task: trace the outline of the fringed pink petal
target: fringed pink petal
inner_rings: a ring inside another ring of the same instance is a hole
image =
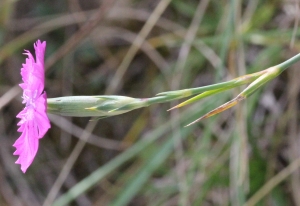
[[[35,122],[38,128],[39,136],[39,138],[42,138],[50,127],[50,122],[47,116],[46,111],[46,101],[47,97],[45,92],[37,99],[36,104],[36,109],[35,118]]]
[[[23,82],[19,85],[23,90],[23,102],[26,106],[17,116],[20,120],[17,125],[19,125],[18,132],[22,132],[21,136],[17,139],[13,146],[16,148],[14,155],[19,155],[16,164],[21,164],[21,170],[25,173],[27,169],[33,161],[38,150],[39,143],[39,139],[42,138],[51,126],[48,118],[46,112],[47,104],[46,106],[47,97],[45,92],[43,92],[44,88],[44,55],[46,46],[46,42],[41,42],[39,39],[34,45],[36,57],[36,62],[32,54],[28,51],[24,51],[27,56],[25,63],[21,69],[21,74]]]
[[[31,164],[37,152],[38,148],[38,139],[36,135],[37,135],[37,131],[34,130],[34,126],[32,122],[28,122],[28,123],[25,127],[25,129],[21,135],[13,145],[16,149],[16,150],[13,155],[19,155],[19,157],[16,162],[16,164],[20,164],[22,172],[25,173],[27,169]]]

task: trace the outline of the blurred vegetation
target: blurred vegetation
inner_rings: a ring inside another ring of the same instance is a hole
[[[104,0],[32,1],[2,0],[0,6],[0,130],[1,134],[0,205],[150,205],[196,205],[279,205],[300,205],[300,162],[299,93],[300,63],[296,64],[238,106],[214,117],[202,121],[189,127],[184,126],[214,108],[236,96],[240,90],[235,89],[200,101],[184,108],[167,112],[166,110],[178,103],[156,105],[118,116],[92,121],[87,118],[69,118],[50,115],[52,127],[41,141],[37,157],[25,175],[14,163],[18,157],[12,155],[14,149],[11,144],[18,138],[16,114],[22,109],[21,91],[17,85],[21,82],[20,69],[25,58],[22,54],[25,48],[33,52],[33,43],[38,39],[47,41],[46,64],[46,89],[48,97],[76,95],[122,95],[143,98],[153,96],[160,92],[201,86],[231,79],[241,75],[260,71],[288,59],[299,52],[299,1],[259,0],[244,1],[206,0],[158,0],[128,1]]]

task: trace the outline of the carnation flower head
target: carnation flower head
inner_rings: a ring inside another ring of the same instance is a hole
[[[25,50],[25,55],[27,55],[25,63],[21,69],[21,74],[23,82],[19,85],[23,90],[23,104],[25,104],[25,108],[16,116],[21,119],[17,125],[19,126],[18,132],[22,133],[20,137],[16,141],[13,146],[16,148],[14,155],[20,155],[15,164],[21,164],[21,170],[25,173],[27,169],[33,161],[38,149],[39,143],[39,139],[42,138],[50,127],[50,122],[48,118],[46,113],[47,103],[47,98],[46,93],[44,90],[44,57],[46,46],[46,42],[41,42],[39,39],[34,45],[36,60],[29,51]]]

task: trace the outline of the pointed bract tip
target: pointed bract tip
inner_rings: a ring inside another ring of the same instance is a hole
[[[87,110],[97,111],[97,107],[91,107],[87,108],[83,108]]]
[[[191,125],[202,120],[203,119],[213,116],[222,112],[234,106],[245,98],[241,93],[240,95],[239,95],[235,98],[214,109],[204,115],[196,120],[185,126],[186,127]]]
[[[190,123],[183,127],[187,127],[192,125],[202,120],[203,119],[207,118],[208,117],[210,116],[205,115],[196,120]]]
[[[116,112],[114,111],[116,111],[120,109],[121,108],[115,108],[117,109],[109,110],[108,113]]]
[[[176,109],[180,107],[181,106],[177,105],[167,110],[168,111],[170,111]]]

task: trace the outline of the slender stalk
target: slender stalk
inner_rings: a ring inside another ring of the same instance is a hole
[[[185,89],[181,90],[164,92],[157,94],[157,96],[180,96],[181,98],[186,97],[187,97],[198,94],[204,92],[219,89],[223,89],[228,88],[228,89],[246,84],[250,83],[259,77],[267,71],[264,70],[262,71],[251,74],[245,75],[225,82],[214,84],[201,87]]]
[[[280,68],[281,72],[282,72],[292,65],[299,61],[300,59],[300,53],[291,58],[277,65],[276,67]]]
[[[148,98],[134,98],[123,96],[110,95],[94,96],[77,96],[53,98],[47,99],[48,111],[50,113],[68,116],[89,117],[105,118],[106,117],[118,115],[140,108],[149,106],[153,104],[166,103],[174,100],[188,97],[194,95],[196,96],[170,109],[173,109],[181,107],[199,100],[205,97],[213,95],[248,83],[250,85],[244,90],[234,99],[211,111],[197,120],[192,123],[194,123],[200,120],[217,114],[235,105],[242,100],[250,96],[254,92],[265,84],[279,75],[288,67],[300,60],[300,54],[297,55],[282,63],[259,72],[238,77],[229,81],[200,87],[160,93],[154,97]]]
[[[148,104],[149,105],[163,103],[169,102],[174,100],[183,98],[185,97],[179,96],[179,97],[163,96],[154,96],[156,97],[148,98],[147,97],[146,101]]]

